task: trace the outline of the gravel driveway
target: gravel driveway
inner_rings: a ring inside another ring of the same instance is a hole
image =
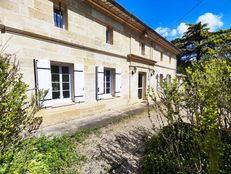
[[[148,115],[146,111],[127,117],[120,121],[106,126],[100,129],[99,133],[93,134],[88,137],[84,142],[78,145],[77,149],[80,154],[86,157],[83,163],[77,167],[80,174],[100,174],[109,173],[122,174],[139,173],[141,166],[141,161],[143,157],[144,153],[144,147],[145,143],[148,138],[152,133],[152,125],[149,119]]]

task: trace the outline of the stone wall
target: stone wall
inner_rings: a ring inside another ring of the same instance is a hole
[[[31,89],[35,88],[34,69],[33,59],[46,59],[51,61],[67,63],[71,64],[78,63],[84,64],[85,74],[85,103],[75,105],[72,101],[63,103],[59,103],[51,108],[42,110],[39,114],[44,116],[44,121],[43,126],[53,125],[59,123],[79,117],[103,111],[109,109],[118,108],[121,106],[133,104],[139,102],[137,89],[138,85],[138,73],[142,72],[146,73],[147,79],[146,85],[149,86],[149,70],[154,68],[156,74],[162,73],[166,77],[167,73],[174,77],[176,72],[176,60],[175,55],[167,51],[156,43],[154,44],[148,39],[142,39],[141,34],[105,15],[86,4],[81,0],[70,0],[65,2],[67,7],[67,18],[68,20],[66,29],[61,29],[54,26],[53,21],[53,1],[47,0],[1,0],[0,7],[0,24],[10,27],[64,41],[70,43],[69,45],[34,37],[29,36],[12,32],[1,33],[0,36],[1,43],[7,43],[6,53],[15,53],[20,64],[20,70],[24,75],[24,79]],[[96,76],[95,72],[96,66],[100,66],[112,68],[121,68],[122,82],[121,97],[98,101],[96,99]],[[157,61],[156,67],[149,66],[139,63],[132,63],[127,61],[126,57],[130,53]],[[106,43],[106,29],[108,25],[113,27],[114,41],[112,45]],[[140,43],[145,42],[145,56],[141,55],[141,50]],[[130,69],[131,65],[137,67],[137,71],[133,76]],[[163,61],[160,60],[160,52],[163,52]],[[71,44],[76,44],[81,46],[79,47],[75,45],[71,46]],[[171,64],[169,61],[169,55],[171,58]]]

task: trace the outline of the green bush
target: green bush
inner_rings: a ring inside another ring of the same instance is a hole
[[[159,133],[155,135],[147,142],[146,147],[146,154],[143,163],[143,173],[146,174],[189,174],[187,173],[194,174],[201,170],[201,174],[205,174],[208,173],[208,162],[209,157],[207,153],[201,148],[198,141],[204,138],[205,130],[195,131],[195,127],[190,124],[181,122],[183,123],[177,123],[164,127]],[[220,169],[219,173],[225,174],[229,174],[231,170],[231,137],[229,133],[225,131],[220,131],[222,143],[220,147],[224,153],[222,154],[221,159],[222,159],[219,164]],[[201,168],[199,169],[197,163],[200,163]]]
[[[42,117],[35,117],[35,113],[40,109],[40,106],[36,105],[37,98],[43,95],[40,91],[38,96],[33,96],[29,100],[27,91],[28,85],[23,82],[23,78],[21,73],[19,72],[19,68],[14,55],[4,54],[0,53],[0,172],[3,173],[8,172],[13,156],[23,139],[32,132],[37,129],[38,129],[42,121]]]
[[[206,173],[210,174],[227,173],[230,169],[230,159],[225,157],[230,157],[230,137],[229,133],[231,125],[231,67],[227,60],[223,59],[215,59],[211,58],[191,64],[193,65],[186,69],[186,74],[181,85],[175,78],[171,84],[165,80],[162,84],[161,89],[157,95],[151,95],[154,102],[155,116],[160,124],[153,123],[154,128],[159,134],[153,137],[151,144],[147,145],[148,153],[146,157],[144,169],[146,173],[195,173],[199,174]],[[188,124],[181,124],[186,121]],[[163,126],[169,125],[168,128]]]
[[[29,172],[34,174],[39,173],[37,174],[61,173],[65,173],[69,172],[69,168],[77,159],[76,145],[75,140],[69,137],[63,136],[62,137],[46,138],[47,137],[36,138],[32,138],[24,141],[20,146],[18,151],[14,155],[13,159],[9,173],[13,173],[22,174]]]

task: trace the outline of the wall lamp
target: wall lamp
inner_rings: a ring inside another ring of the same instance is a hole
[[[150,76],[153,76],[155,74],[155,70],[151,69],[150,71],[149,69]]]
[[[137,68],[136,67],[131,67],[131,72],[133,76],[136,72],[137,70]]]

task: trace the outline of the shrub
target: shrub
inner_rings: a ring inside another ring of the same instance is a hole
[[[230,160],[224,161],[225,155],[229,156],[228,150],[230,149],[230,144],[226,142],[231,140],[228,134],[231,124],[231,65],[224,59],[207,59],[194,64],[190,68],[186,69],[186,76],[182,84],[178,84],[177,79],[174,79],[172,83],[164,82],[161,89],[157,95],[154,94],[150,96],[154,102],[153,106],[156,112],[160,125],[152,127],[157,131],[161,131],[157,138],[154,136],[154,142],[165,147],[164,149],[160,149],[161,159],[159,157],[154,145],[150,147],[155,151],[154,155],[150,153],[151,157],[146,159],[144,168],[147,168],[146,164],[148,164],[147,159],[156,161],[160,164],[157,165],[164,167],[164,169],[158,168],[154,165],[155,172],[162,173],[157,170],[174,171],[170,173],[207,173],[211,174],[224,173],[227,171],[225,167],[230,168]],[[188,132],[183,122],[189,123],[192,129]],[[169,134],[166,135],[166,131],[170,128],[162,128],[167,125],[171,127]],[[227,132],[226,138],[224,139],[224,134],[223,130]],[[170,151],[166,154],[165,149]],[[148,144],[146,149],[150,149]],[[171,158],[175,162],[171,163]],[[180,128],[178,125],[180,122]],[[182,145],[187,147],[183,147],[182,149]],[[184,148],[188,150],[184,151]]]
[[[146,147],[146,154],[143,162],[144,166],[143,169],[143,173],[148,174],[186,174],[195,174],[199,173],[204,174],[208,173],[209,169],[208,162],[209,164],[209,154],[201,148],[199,140],[204,138],[205,131],[201,129],[199,132],[194,132],[195,128],[190,124],[181,122],[183,123],[174,123],[173,125],[169,125],[163,128],[159,133],[155,135],[147,142]],[[218,173],[229,174],[231,170],[231,138],[230,134],[226,130],[220,131],[221,137],[221,142],[222,142],[220,147],[224,152],[221,156],[221,161],[219,164],[220,169]],[[197,165],[199,161],[202,164]]]
[[[12,158],[15,151],[24,137],[34,130],[38,128],[42,121],[42,118],[39,117],[35,118],[34,116],[36,112],[41,108],[36,105],[36,97],[32,96],[30,100],[27,97],[27,93],[26,93],[28,86],[24,83],[22,79],[22,75],[19,71],[18,64],[17,64],[13,55],[3,54],[0,53],[0,141],[0,172],[7,172],[11,163]],[[46,94],[39,93],[39,97]]]
[[[76,146],[75,140],[69,137],[63,136],[61,137],[48,138],[46,137],[36,138],[32,138],[24,141],[20,146],[18,152],[14,154],[13,160],[11,166],[9,173],[16,173],[20,174],[29,172],[30,173],[46,174],[53,173],[67,173],[73,162],[77,159]]]

